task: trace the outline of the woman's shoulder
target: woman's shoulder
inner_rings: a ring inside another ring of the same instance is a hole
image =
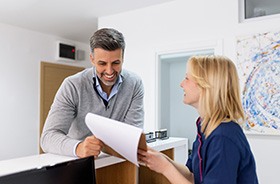
[[[248,146],[248,142],[243,130],[239,124],[233,121],[229,121],[231,122],[223,122],[211,133],[209,137],[209,140],[211,143],[214,139],[215,141],[215,142],[220,140],[221,141],[229,141],[238,146]],[[212,141],[210,141],[211,139]]]
[[[222,135],[227,136],[236,135],[237,132],[238,134],[238,132],[243,134],[243,131],[240,125],[237,123],[233,121],[228,121],[230,122],[221,122],[221,124],[212,132],[214,136],[215,135]]]

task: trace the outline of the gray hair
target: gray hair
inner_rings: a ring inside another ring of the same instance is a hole
[[[92,36],[90,39],[90,48],[92,53],[94,53],[94,49],[96,48],[100,48],[105,50],[108,51],[113,51],[117,49],[122,49],[122,54],[124,54],[125,47],[125,43],[124,39],[123,34],[116,30],[111,28],[103,28],[98,30],[97,30]]]

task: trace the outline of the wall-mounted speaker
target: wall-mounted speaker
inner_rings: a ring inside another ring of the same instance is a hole
[[[77,55],[76,59],[80,61],[83,60],[85,60],[85,51],[83,50],[77,50]]]

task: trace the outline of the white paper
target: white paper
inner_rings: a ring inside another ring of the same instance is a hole
[[[88,113],[85,118],[86,124],[93,134],[96,137],[102,141],[107,145],[109,146],[129,161],[138,166],[137,155],[138,144],[139,142],[142,131],[142,129],[136,127],[128,124],[107,118],[95,114],[89,113]]]

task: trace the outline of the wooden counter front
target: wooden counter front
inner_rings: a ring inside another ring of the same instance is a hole
[[[137,178],[137,167],[133,164],[127,161],[126,161],[112,165],[100,168],[96,170],[96,176],[97,184],[136,184]]]
[[[150,170],[150,169],[144,166],[140,166],[139,171],[139,184],[170,184],[170,183],[163,175]],[[161,151],[162,152],[168,156],[169,158],[174,159],[174,149],[167,149],[169,150]]]

